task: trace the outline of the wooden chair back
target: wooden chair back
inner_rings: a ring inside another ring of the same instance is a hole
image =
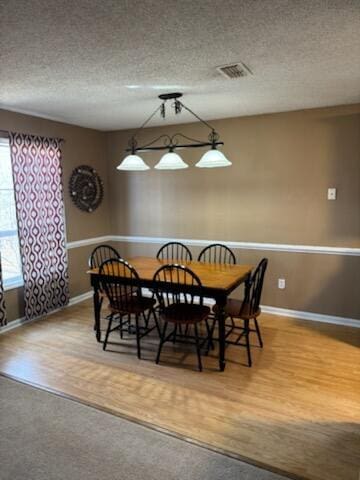
[[[246,285],[245,292],[245,296],[242,308],[246,308],[247,312],[249,316],[255,315],[258,310],[260,306],[261,296],[262,292],[265,273],[267,266],[268,262],[268,258],[263,258],[252,274],[250,281]]]
[[[209,245],[203,249],[200,253],[198,257],[198,261],[203,262],[213,263],[236,264],[236,259],[234,254],[230,248],[225,245],[217,243]]]
[[[106,244],[103,244],[96,247],[92,252],[89,258],[89,268],[99,268],[103,262],[111,258],[116,258],[121,259],[121,257],[117,250],[111,246]]]
[[[132,311],[135,303],[141,296],[141,288],[135,284],[131,284],[131,281],[138,281],[139,277],[135,269],[123,259],[111,258],[103,262],[99,268],[100,282],[100,287],[109,299],[110,307],[115,310],[122,312],[127,312]],[[121,282],[121,278],[126,280],[126,282]]]
[[[192,256],[191,252],[187,246],[179,242],[168,242],[161,247],[158,252],[156,258],[162,260],[171,260],[188,261],[192,261]]]
[[[155,293],[161,309],[164,309],[170,305],[175,304],[198,304],[203,305],[203,296],[198,294],[188,293],[186,290],[186,286],[194,286],[202,288],[201,282],[198,276],[190,269],[185,266],[174,264],[169,264],[158,269],[155,273],[153,279],[155,283]]]

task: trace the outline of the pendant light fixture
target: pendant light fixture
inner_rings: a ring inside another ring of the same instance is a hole
[[[207,152],[201,157],[200,161],[195,164],[196,167],[201,168],[208,168],[223,167],[232,165],[232,163],[226,158],[224,154],[215,147]]]
[[[150,168],[143,160],[141,157],[135,154],[130,154],[125,157],[121,163],[117,167],[118,170],[129,171],[142,171],[149,170]]]
[[[188,166],[177,153],[171,151],[169,152],[164,154],[160,160],[155,166],[154,168],[160,170],[173,170],[184,169],[188,168]]]
[[[142,152],[158,151],[167,150],[167,153],[164,154],[154,168],[158,170],[175,170],[188,168],[188,166],[175,150],[179,149],[212,147],[200,159],[195,166],[201,168],[216,168],[229,166],[233,164],[217,148],[223,145],[223,142],[219,140],[219,135],[209,123],[203,120],[183,103],[178,99],[182,97],[182,93],[159,94],[159,98],[162,102],[159,106],[141,126],[141,127],[134,132],[129,141],[129,147],[125,150],[130,153],[125,157],[117,168],[118,170],[133,171],[148,170],[150,168],[138,154]],[[204,141],[191,138],[181,133],[177,133],[171,136],[166,134],[161,135],[145,145],[139,146],[136,138],[139,133],[150,121],[159,110],[161,115],[164,119],[166,115],[166,101],[173,100],[171,106],[174,110],[175,114],[179,114],[183,108],[191,114],[211,131],[208,136],[208,141]]]

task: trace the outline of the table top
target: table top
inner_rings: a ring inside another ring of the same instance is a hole
[[[251,265],[236,265],[212,263],[192,261],[160,260],[156,258],[140,256],[127,259],[128,263],[133,266],[139,275],[140,279],[151,282],[156,271],[163,265],[173,263],[184,265],[191,269],[201,280],[203,287],[210,289],[229,291],[234,290],[239,284],[243,283],[254,267]],[[98,274],[98,268],[87,271],[90,274]]]

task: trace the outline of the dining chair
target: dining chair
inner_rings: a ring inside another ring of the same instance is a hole
[[[187,246],[179,242],[168,242],[161,247],[157,253],[156,258],[160,260],[172,261],[176,260],[177,261],[186,262],[192,260],[192,254]],[[150,293],[151,291],[153,296],[152,298],[156,298],[155,291],[152,289],[150,289]]]
[[[230,248],[223,244],[218,243],[214,243],[205,247],[200,253],[198,257],[199,262],[215,263],[222,264],[236,264],[236,258],[234,253]],[[210,330],[213,334],[216,320],[213,311],[208,317],[214,322]],[[211,348],[214,348],[213,343],[211,338],[210,343]]]
[[[118,258],[118,259],[122,258],[117,250],[111,246],[107,244],[101,244],[96,247],[89,256],[88,263],[90,269],[99,268],[104,261],[113,258]],[[100,304],[99,309],[101,311],[102,306],[104,297],[105,297],[105,293],[101,289],[98,291],[99,299]],[[96,329],[96,325],[94,323],[94,330]]]
[[[188,261],[192,261],[192,256],[191,252],[187,246],[179,242],[168,242],[161,247],[157,253],[156,257],[160,260],[169,260]]]
[[[201,293],[202,285],[198,276],[191,270],[185,266],[174,264],[170,265],[166,265],[158,269],[153,278],[155,286],[155,291],[159,306],[159,318],[162,324],[162,328],[160,328],[160,338],[156,362],[158,365],[163,346],[167,341],[195,344],[198,362],[198,369],[202,372],[201,350],[206,343],[207,351],[209,347],[209,339],[210,331],[207,319],[211,309],[203,304],[203,297]],[[206,331],[206,337],[202,338],[199,334],[199,327],[201,323],[205,323]],[[193,330],[194,335],[192,337],[187,330],[183,335],[181,327],[183,326]],[[188,293],[187,286],[196,287],[197,293]],[[169,323],[172,326],[171,331],[167,333]]]
[[[123,259],[116,259],[112,258],[103,262],[100,267],[99,271],[101,287],[109,301],[109,306],[110,314],[108,318],[109,321],[103,346],[103,350],[106,350],[109,334],[118,329],[120,333],[120,338],[123,338],[123,333],[125,329],[129,332],[131,326],[131,321],[132,315],[135,319],[135,329],[137,349],[137,355],[140,360],[141,356],[141,347],[140,340],[151,332],[154,328],[158,328],[156,314],[154,310],[155,300],[151,298],[143,297],[141,291],[140,287],[131,283],[139,281],[139,277],[135,269]],[[149,320],[152,313],[156,322],[154,326],[149,326]],[[127,278],[126,282],[121,282],[121,278]],[[118,323],[113,329],[112,326],[114,322]],[[140,324],[140,319],[143,319],[143,325]],[[123,319],[127,316],[127,320]]]
[[[245,295],[243,300],[229,298],[224,308],[226,316],[231,319],[232,324],[225,324],[226,330],[226,344],[245,346],[247,350],[248,366],[251,367],[252,362],[249,337],[251,332],[256,332],[260,348],[264,347],[257,319],[261,313],[260,303],[265,273],[267,268],[268,258],[263,258],[252,274],[245,287]],[[231,334],[239,331],[237,338],[233,341],[228,339]],[[215,304],[213,308],[214,312],[218,313],[218,308]],[[254,321],[254,328],[250,328],[250,320]],[[242,321],[241,325],[236,324],[236,318]],[[245,344],[239,342],[245,336]]]
[[[233,252],[230,248],[223,244],[218,243],[214,243],[209,245],[203,249],[200,253],[198,257],[198,261],[211,263],[236,264],[236,258]]]
[[[101,244],[96,247],[92,252],[89,258],[89,268],[91,269],[95,268],[99,268],[102,263],[106,260],[113,258],[122,258],[116,249],[109,245],[105,244]]]

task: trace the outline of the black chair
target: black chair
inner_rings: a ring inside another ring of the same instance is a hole
[[[168,242],[161,247],[157,253],[156,258],[160,260],[172,261],[176,260],[177,261],[186,262],[192,260],[192,254],[187,246],[179,242]],[[153,298],[155,298],[155,291],[152,289],[149,290],[153,293]]]
[[[90,269],[99,268],[104,261],[112,258],[116,258],[120,259],[122,258],[116,249],[109,245],[105,244],[101,244],[96,247],[92,252],[88,260],[88,264]],[[105,295],[101,288],[98,292],[100,305],[99,308],[101,312],[103,300]],[[94,323],[94,330],[96,329],[96,325]]]
[[[157,259],[162,260],[176,260],[185,262],[192,260],[192,256],[191,252],[187,246],[179,242],[170,242],[163,245],[159,250],[156,255]]]
[[[219,243],[215,243],[209,245],[203,249],[200,253],[198,257],[199,262],[215,263],[222,264],[236,264],[236,258],[233,252],[230,248],[225,245]],[[213,324],[211,328],[211,332],[215,331],[214,330],[215,324],[215,317],[212,312],[209,317],[213,320]],[[213,349],[213,345],[212,340],[210,340],[210,344]]]
[[[139,277],[135,269],[125,261],[121,259],[109,259],[102,263],[99,270],[101,288],[105,293],[109,301],[110,314],[108,318],[109,321],[103,346],[103,349],[106,350],[109,334],[115,330],[119,330],[121,339],[125,328],[128,333],[130,330],[131,316],[135,316],[135,327],[137,350],[137,355],[140,360],[141,356],[141,349],[140,340],[151,332],[154,328],[158,328],[156,315],[153,308],[155,303],[155,299],[147,298],[142,296],[140,287],[130,282],[134,281],[138,281]],[[155,316],[155,326],[149,327],[149,321],[151,313]],[[118,325],[112,328],[113,321],[118,321]],[[121,282],[121,278],[127,278],[126,282]],[[140,318],[143,318],[143,325],[140,325]],[[126,322],[123,317],[127,317]]]
[[[260,304],[265,273],[269,259],[263,258],[253,273],[245,288],[245,296],[243,300],[232,299],[228,299],[224,310],[227,317],[231,319],[232,324],[226,324],[226,343],[235,345],[246,346],[247,350],[248,366],[251,367],[252,363],[250,347],[250,332],[256,332],[260,348],[264,347],[258,323],[257,318],[261,313]],[[228,339],[228,337],[235,332],[240,332],[234,341]],[[235,319],[239,319],[244,323],[241,325],[236,325]],[[254,321],[254,328],[250,328],[250,320]],[[245,344],[239,342],[245,336]],[[215,304],[214,308],[215,314],[218,308]]]
[[[203,262],[225,264],[236,264],[236,259],[234,254],[230,248],[225,245],[217,243],[209,245],[203,249],[200,253],[198,257],[198,261]]]
[[[156,283],[155,291],[159,304],[159,309],[160,319],[163,325],[160,331],[160,339],[156,362],[159,363],[163,344],[168,341],[195,344],[197,354],[199,371],[202,371],[201,350],[206,343],[207,351],[209,348],[210,331],[207,319],[211,309],[203,304],[203,297],[201,293],[202,284],[197,275],[188,268],[184,266],[174,264],[161,267],[154,275],[153,279]],[[201,322],[205,323],[207,334],[204,338],[200,338],[198,326]],[[197,294],[187,293],[186,286],[192,286],[197,288]],[[167,330],[169,323],[173,325],[171,332],[167,334]],[[194,336],[189,335],[188,329],[193,329]],[[185,326],[186,332],[182,334],[182,326]]]
[[[106,244],[102,244],[97,246],[92,252],[89,258],[89,268],[91,269],[95,268],[99,268],[104,261],[112,258],[116,258],[120,259],[122,258],[116,249],[111,246]]]

